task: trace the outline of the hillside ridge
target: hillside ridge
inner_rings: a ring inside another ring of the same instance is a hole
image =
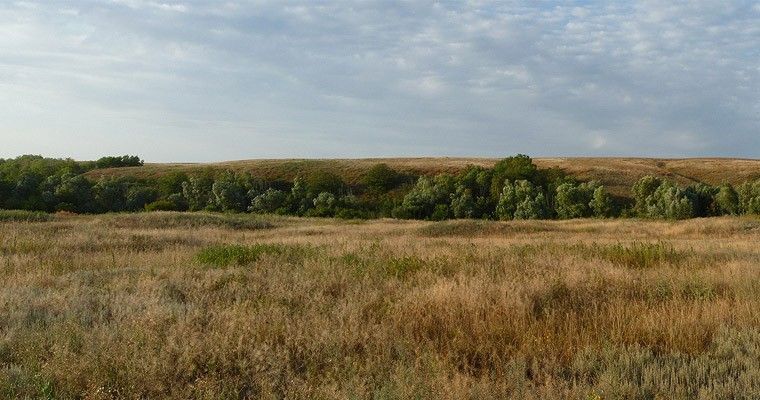
[[[416,175],[434,175],[440,173],[457,173],[469,165],[492,166],[501,158],[455,157],[408,157],[402,158],[292,159],[257,159],[202,163],[147,163],[141,167],[130,167],[99,169],[88,172],[87,176],[94,179],[106,176],[132,176],[142,178],[151,178],[174,172],[196,173],[208,169],[216,170],[227,169],[251,174],[268,180],[290,180],[312,169],[321,169],[335,173],[352,185],[360,181],[362,174],[375,164],[384,163],[398,171]],[[583,181],[596,180],[605,185],[611,193],[627,197],[634,182],[645,175],[654,175],[669,178],[683,185],[700,182],[715,185],[725,182],[738,184],[750,179],[760,178],[760,159],[706,157],[701,158],[585,157],[543,157],[532,159],[539,168],[560,168],[571,176]]]

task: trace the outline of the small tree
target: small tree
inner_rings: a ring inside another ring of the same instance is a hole
[[[738,192],[741,211],[746,214],[760,214],[760,179],[753,181],[747,181],[740,186]]]
[[[589,217],[593,214],[592,204],[595,190],[598,185],[594,182],[578,184],[572,182],[569,182],[558,185],[556,189],[556,194],[554,198],[555,210],[558,217],[562,219],[582,218]]]
[[[253,198],[250,206],[249,211],[256,213],[278,213],[285,208],[287,196],[285,192],[270,188],[263,193]]]
[[[646,216],[650,218],[683,219],[694,217],[694,206],[690,198],[685,191],[668,181],[664,181],[646,200]]]
[[[614,210],[614,206],[611,198],[603,186],[597,186],[594,190],[592,199],[589,205],[593,212],[593,215],[597,217],[602,218],[612,217]]]
[[[398,172],[389,167],[387,164],[382,163],[380,164],[376,164],[367,171],[360,181],[367,191],[367,192],[373,195],[378,195],[387,192],[395,187],[399,180],[399,176]]]
[[[242,212],[246,210],[248,202],[247,194],[248,190],[242,180],[234,173],[228,170],[222,176],[215,180],[212,186],[212,200],[218,208],[224,211],[237,211]]]
[[[660,178],[653,176],[644,176],[636,182],[632,188],[632,190],[635,202],[634,210],[637,215],[642,216],[647,216],[648,212],[648,206],[647,202],[649,197],[659,188],[662,183]]]
[[[182,194],[188,205],[188,209],[191,211],[196,211],[206,209],[211,203],[213,180],[207,176],[192,176],[186,181],[182,183]]]
[[[518,219],[535,219],[546,218],[548,215],[548,209],[545,196],[539,187],[526,180],[520,180],[513,183],[509,181],[505,182],[504,186],[497,205],[496,213],[499,219],[503,220]]]
[[[458,185],[455,193],[451,195],[450,210],[455,218],[474,218],[476,211],[476,202],[472,195],[471,189],[465,187],[461,185]]]
[[[718,188],[718,192],[715,196],[715,207],[718,215],[737,215],[740,211],[739,195],[732,185],[725,183]]]

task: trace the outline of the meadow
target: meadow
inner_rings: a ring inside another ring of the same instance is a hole
[[[163,212],[101,215],[36,214],[17,212],[0,220],[0,398],[108,399],[112,398],[391,399],[504,399],[760,399],[760,218],[726,217],[677,221],[579,219],[562,221],[407,221],[383,219],[359,221],[262,215]]]

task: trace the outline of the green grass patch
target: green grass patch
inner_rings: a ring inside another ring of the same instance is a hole
[[[50,221],[54,219],[53,215],[43,212],[36,211],[16,210],[0,210],[0,222],[43,222]]]
[[[101,216],[102,220],[110,226],[122,228],[150,228],[163,229],[211,227],[219,227],[240,230],[256,230],[273,228],[275,225],[267,219],[259,215],[243,214],[236,214],[176,212],[150,212],[148,213],[116,214]]]
[[[629,244],[599,245],[582,245],[580,249],[576,249],[588,257],[604,259],[614,264],[636,269],[644,269],[656,267],[665,264],[677,264],[683,261],[687,256],[674,249],[671,244],[664,242],[651,243],[639,242],[634,242]]]
[[[252,264],[267,255],[284,257],[290,262],[302,259],[306,256],[312,253],[314,249],[300,245],[258,243],[250,246],[238,245],[217,245],[208,247],[202,250],[196,255],[196,259],[203,264],[218,267],[224,267],[237,265],[239,266]]]

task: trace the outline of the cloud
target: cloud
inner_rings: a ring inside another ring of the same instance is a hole
[[[760,11],[754,1],[613,3],[581,1],[565,2],[409,2],[380,0],[363,2],[71,0],[64,7],[40,0],[0,4],[0,134],[6,144],[0,157],[52,149],[59,155],[91,158],[106,153],[139,153],[151,161],[212,160],[266,157],[420,155],[471,155],[494,156],[523,152],[536,155],[757,156],[760,152]]]

